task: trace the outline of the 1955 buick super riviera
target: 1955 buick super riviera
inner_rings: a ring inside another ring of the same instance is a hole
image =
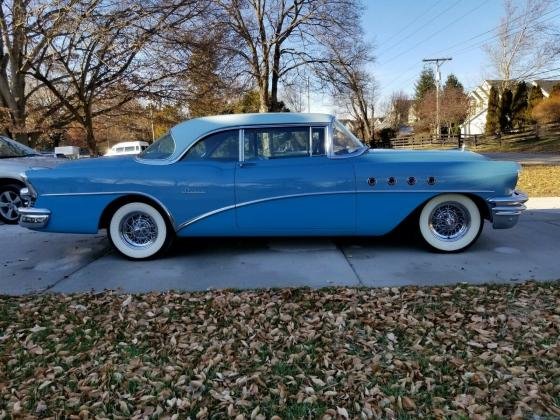
[[[411,151],[369,150],[332,116],[323,114],[270,113],[217,116],[193,119],[177,125],[137,157],[116,157],[74,161],[49,169],[30,170],[25,173],[27,186],[20,193],[29,206],[19,209],[21,226],[47,232],[94,233],[106,227],[109,239],[118,251],[132,259],[150,258],[164,251],[175,237],[230,236],[291,236],[384,235],[406,220],[413,220],[423,240],[433,249],[444,252],[460,251],[473,244],[480,234],[486,218],[496,229],[513,227],[525,207],[526,195],[515,190],[520,167],[517,163],[493,161],[475,153],[462,151]]]

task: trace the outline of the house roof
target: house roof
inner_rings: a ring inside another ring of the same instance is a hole
[[[560,80],[535,80],[533,83],[541,88],[547,96],[549,95],[555,85],[560,84]]]

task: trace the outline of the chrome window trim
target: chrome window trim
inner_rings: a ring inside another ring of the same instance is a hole
[[[309,141],[310,155],[307,157],[313,157],[311,148],[312,142],[312,130],[315,128],[320,128],[327,129],[329,124],[321,123],[301,123],[297,124],[263,124],[257,125],[241,126],[240,129],[241,134],[240,137],[240,146],[242,158],[239,163],[245,163],[244,146],[244,141],[245,129],[264,128],[275,128],[298,127],[309,127]],[[324,155],[316,155],[315,157],[326,156]],[[326,135],[324,140],[326,143]]]
[[[209,131],[198,137],[182,152],[174,159],[167,158],[163,159],[143,159],[136,156],[135,160],[142,164],[163,165],[167,165],[175,163],[181,160],[188,151],[201,139],[209,135],[224,131],[239,130],[268,127],[272,128],[293,127],[310,127],[312,128],[327,127],[326,146],[330,143],[329,136],[330,128],[332,125],[335,118],[333,116],[329,123],[319,122],[320,123],[312,122],[299,123],[271,124],[236,125],[221,128]],[[353,155],[336,156],[336,158],[352,157]],[[177,144],[170,130],[170,133],[174,140],[175,148]],[[327,157],[330,157],[327,152]],[[243,152],[243,159],[244,157],[244,150]],[[244,160],[240,160],[242,163]]]

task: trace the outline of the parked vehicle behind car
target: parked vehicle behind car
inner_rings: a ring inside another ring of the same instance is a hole
[[[460,151],[419,151],[369,150],[330,114],[267,113],[217,116],[193,119],[177,125],[137,157],[75,161],[50,170],[27,170],[27,188],[22,191],[31,207],[21,209],[20,225],[33,229],[52,232],[95,233],[106,227],[109,239],[119,252],[132,259],[150,258],[164,251],[175,237],[232,236],[289,236],[384,235],[406,220],[411,220],[427,245],[440,252],[456,252],[468,248],[480,236],[485,218],[497,229],[514,227],[528,197],[515,190],[520,167],[517,163],[493,161],[476,153]]]
[[[15,141],[0,135],[0,221],[10,224],[17,224],[19,216],[18,208],[23,205],[20,195],[20,191],[24,186],[23,173],[30,168],[38,168],[53,167],[62,162],[53,156],[45,156],[35,150]]]
[[[105,155],[106,156],[131,155],[136,155],[140,153],[149,147],[149,143],[144,141],[132,141],[130,142],[121,142],[116,144],[109,149]]]

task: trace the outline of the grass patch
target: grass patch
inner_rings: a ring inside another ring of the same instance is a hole
[[[356,289],[225,291],[194,293],[152,293],[128,297],[111,293],[95,294],[0,297],[0,419],[38,417],[66,418],[73,416],[137,418],[188,417],[201,419],[230,417],[299,419],[304,418],[407,418],[532,417],[552,418],[560,416],[560,282],[506,286],[468,286],[386,289]]]
[[[531,197],[560,196],[560,165],[524,165],[518,183],[518,188],[525,192]]]

